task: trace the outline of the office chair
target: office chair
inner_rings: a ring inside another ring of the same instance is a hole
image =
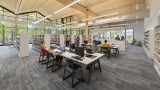
[[[52,62],[52,72],[58,70],[62,67],[62,61],[63,57],[59,55],[56,55]],[[55,69],[55,67],[56,67],[56,68]]]
[[[47,53],[45,49],[41,49],[39,59],[39,64],[41,61],[43,65],[44,63],[42,62],[47,61],[45,60],[49,58],[48,55],[48,51]],[[46,58],[45,59],[45,57],[46,57]]]
[[[110,47],[101,47],[101,52],[107,55],[108,58],[110,58],[110,49],[111,51]]]
[[[71,44],[70,46],[70,50],[72,53],[75,48],[75,44]]]
[[[73,63],[73,61],[69,60],[65,60],[67,61],[65,67],[63,76],[63,80],[64,80],[70,77],[71,75],[72,77],[72,88],[80,82],[83,78],[83,74],[82,67],[78,65]],[[74,82],[75,74],[78,69],[82,70],[81,71],[81,78],[79,78],[77,82]],[[66,76],[65,77],[66,71],[66,70],[70,72],[70,74]]]

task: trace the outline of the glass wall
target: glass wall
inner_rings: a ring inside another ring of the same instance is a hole
[[[72,22],[74,21],[72,16],[66,17],[52,21],[47,19],[43,20],[45,21],[40,22],[41,26],[35,26],[29,25],[27,24],[32,23],[45,17],[41,14],[37,12],[29,13],[25,13],[20,15],[16,15],[9,11],[4,9],[3,7],[0,7],[0,19],[2,19],[2,21],[0,21],[0,45],[7,45],[12,41],[13,43],[13,37],[15,32],[14,31],[18,30],[17,33],[17,35],[23,32],[28,34],[30,38],[30,44],[32,40],[32,35],[42,35],[46,33],[51,33],[51,35],[55,36],[59,36],[61,34],[71,35],[72,33],[72,28],[70,28]],[[62,27],[66,27],[64,29],[56,28],[58,29],[46,28],[47,27],[45,26],[49,24],[52,25],[62,25]],[[79,29],[77,33],[80,35],[82,35],[84,34],[84,30],[83,29]],[[18,24],[15,24],[15,22],[17,19]],[[9,21],[10,22],[5,22],[5,21]]]
[[[115,39],[115,38],[117,34],[117,32],[115,31],[111,31],[110,34],[111,34],[110,37],[111,39]]]
[[[129,42],[127,43],[132,43],[134,35],[134,30],[132,29],[127,29],[126,32],[126,40]]]

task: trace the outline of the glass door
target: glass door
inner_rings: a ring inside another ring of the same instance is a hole
[[[129,42],[127,43],[132,43],[134,35],[134,30],[132,29],[127,29],[126,32],[126,40]]]

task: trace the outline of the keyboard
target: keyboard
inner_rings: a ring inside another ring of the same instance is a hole
[[[73,56],[70,58],[78,59],[76,60],[81,60],[83,59],[79,56]]]
[[[87,54],[84,56],[90,58],[94,59],[96,56],[88,54]]]
[[[94,55],[87,54],[84,56],[88,57],[92,57]]]

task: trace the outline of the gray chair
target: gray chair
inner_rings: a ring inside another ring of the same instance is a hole
[[[83,74],[82,67],[81,66],[74,63],[72,63],[74,62],[70,60],[66,60],[66,63],[63,76],[63,80],[64,80],[70,77],[71,75],[72,77],[72,88],[79,83],[80,83],[80,82],[83,78]],[[77,82],[74,82],[74,80],[76,72],[79,68],[81,71],[81,78],[79,78]],[[70,74],[66,76],[66,70],[70,72]]]

